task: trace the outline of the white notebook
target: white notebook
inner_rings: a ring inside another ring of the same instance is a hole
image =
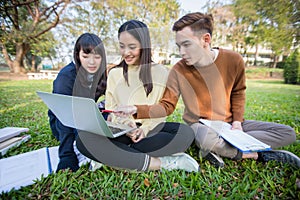
[[[270,146],[260,141],[246,133],[240,130],[231,130],[231,125],[228,123],[221,121],[217,121],[201,119],[199,121],[205,125],[209,127],[215,131],[225,140],[243,152],[251,152],[264,151],[271,150]]]

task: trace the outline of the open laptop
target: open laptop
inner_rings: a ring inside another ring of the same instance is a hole
[[[41,98],[48,107],[62,123],[66,126],[93,133],[111,138],[115,138],[127,133],[136,129],[122,124],[114,124],[105,120],[102,115],[96,103],[92,99],[88,98],[78,97],[59,94],[37,91],[37,95]]]

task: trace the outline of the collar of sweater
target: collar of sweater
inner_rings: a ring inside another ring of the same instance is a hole
[[[140,65],[128,65],[128,69],[134,71],[138,71],[140,69]]]

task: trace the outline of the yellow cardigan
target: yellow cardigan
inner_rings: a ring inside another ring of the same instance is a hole
[[[168,76],[168,69],[162,65],[156,64],[152,64],[151,71],[152,74],[153,88],[152,92],[147,97],[142,83],[139,78],[140,66],[128,66],[128,78],[129,86],[125,81],[123,74],[123,69],[118,67],[110,70],[108,75],[106,95],[105,96],[105,105],[106,109],[113,109],[120,105],[127,105],[146,104],[150,105],[158,103],[162,96],[165,89],[166,83]],[[160,123],[165,121],[166,117],[161,117],[163,118],[143,119],[136,120],[134,121],[142,124],[141,128],[144,130],[145,135],[156,126]],[[117,121],[114,117],[112,121]],[[131,120],[135,120],[132,117]]]

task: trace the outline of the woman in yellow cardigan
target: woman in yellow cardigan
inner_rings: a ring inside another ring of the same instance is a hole
[[[192,129],[188,126],[184,124],[173,122],[165,122],[165,118],[147,119],[135,121],[132,117],[124,118],[117,117],[111,113],[110,120],[114,122],[123,123],[133,126],[137,126],[139,128],[126,135],[121,136],[115,139],[111,139],[101,136],[89,133],[79,134],[77,142],[78,149],[85,155],[95,161],[114,167],[129,169],[133,169],[141,171],[167,169],[165,170],[181,169],[187,171],[199,171],[199,164],[190,156],[184,152],[194,140],[194,135]],[[148,104],[153,104],[158,102],[163,94],[168,75],[168,69],[161,65],[153,63],[151,57],[151,50],[150,37],[148,28],[143,22],[135,20],[131,20],[126,22],[119,28],[118,35],[120,51],[122,56],[122,60],[120,64],[110,70],[108,76],[106,95],[106,109],[113,109],[121,105]]]

